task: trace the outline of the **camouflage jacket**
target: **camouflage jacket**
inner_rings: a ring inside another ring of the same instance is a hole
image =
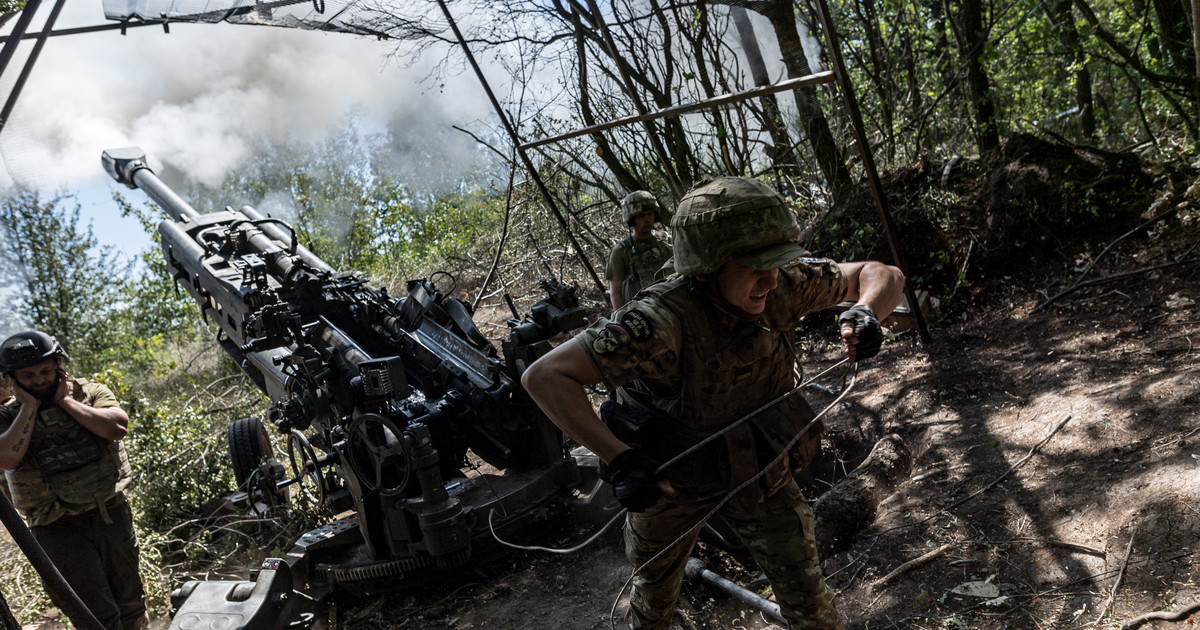
[[[47,525],[62,517],[80,514],[103,506],[108,500],[124,491],[133,479],[128,457],[121,442],[102,438],[83,427],[58,406],[41,409],[35,422],[29,448],[22,462],[16,469],[5,472],[5,480],[13,503],[31,526]],[[93,407],[102,408],[118,406],[116,398],[106,386],[76,378],[75,398]],[[0,405],[0,431],[6,430],[12,423],[20,409],[20,403],[12,399]]]
[[[622,296],[625,302],[631,301],[641,289],[663,278],[660,272],[664,264],[671,259],[672,251],[668,244],[656,238],[640,241],[629,236],[619,242],[612,250],[605,272],[606,279],[617,282],[621,285]]]
[[[647,289],[641,299],[616,310],[609,319],[601,319],[577,336],[606,386],[619,389],[620,401],[665,411],[653,445],[646,448],[654,458],[663,462],[797,387],[799,375],[794,348],[795,330],[804,314],[837,304],[847,292],[847,279],[835,263],[825,259],[802,259],[800,265],[780,270],[777,288],[769,294],[763,315],[749,322],[721,309],[705,284],[689,277],[676,277]],[[751,477],[778,455],[814,414],[797,392],[758,412],[753,418],[669,467],[664,473],[679,492],[699,494],[727,489]],[[782,462],[768,486],[786,481],[788,466]]]

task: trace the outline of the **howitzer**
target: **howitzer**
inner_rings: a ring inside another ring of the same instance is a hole
[[[101,158],[106,171],[120,183],[144,190],[170,217],[158,226],[168,271],[217,327],[220,346],[273,402],[265,416],[287,439],[291,478],[272,456],[262,420],[239,419],[228,427],[234,475],[254,506],[280,501],[293,484],[307,497],[353,514],[302,536],[283,564],[263,568],[275,585],[241,584],[244,627],[260,627],[250,620],[280,616],[269,608],[291,589],[292,571],[312,589],[355,583],[355,589],[382,588],[484,559],[498,551],[488,522],[504,538],[527,539],[559,515],[578,476],[574,460],[565,454],[562,436],[520,387],[520,372],[549,349],[549,338],[585,324],[574,288],[551,278],[541,282],[547,294],[525,318],[514,311],[502,356],[475,326],[467,303],[444,294],[428,278],[409,281],[406,297],[395,298],[358,275],[338,273],[300,243],[291,225],[250,208],[200,214],[156,177],[139,148],[107,150]],[[229,587],[196,600],[206,587],[192,584],[176,594],[177,620],[191,613],[191,624],[202,623],[208,607],[229,615]]]

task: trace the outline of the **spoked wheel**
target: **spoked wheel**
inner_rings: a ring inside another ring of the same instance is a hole
[[[324,476],[321,470],[317,456],[313,448],[301,431],[294,429],[288,434],[288,456],[292,474],[297,481],[301,496],[314,505],[320,505],[324,503],[327,493]]]
[[[411,454],[403,438],[403,433],[393,422],[382,416],[374,414],[365,414],[353,420],[347,433],[345,458],[365,491],[376,491],[385,496],[393,496],[405,491],[413,477],[413,471]]]
[[[252,509],[257,501],[269,506],[286,502],[286,493],[275,485],[274,475],[270,473],[271,468],[272,452],[270,441],[265,429],[260,420],[255,417],[237,419],[229,425],[227,434],[231,461],[234,474],[239,490],[247,492],[250,498]]]

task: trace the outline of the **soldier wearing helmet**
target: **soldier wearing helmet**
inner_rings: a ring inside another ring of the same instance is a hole
[[[82,601],[107,630],[130,630],[148,627],[143,585],[138,574],[138,550],[130,508],[123,493],[133,479],[122,439],[126,434],[129,419],[108,387],[82,379],[72,379],[63,368],[68,355],[54,337],[39,331],[28,331],[13,335],[0,344],[0,372],[14,395],[0,402],[0,463],[12,501],[24,517],[36,539]]]
[[[768,186],[751,178],[723,177],[700,183],[682,198],[672,222],[674,265],[678,275],[644,290],[639,300],[619,309],[531,365],[521,382],[546,413],[564,432],[599,456],[619,502],[629,510],[625,526],[626,556],[637,570],[631,600],[634,629],[668,629],[689,555],[705,517],[714,509],[737,533],[767,575],[789,628],[842,629],[817,561],[812,514],[792,476],[820,455],[820,422],[799,393],[795,332],[803,315],[849,300],[857,303],[838,320],[849,357],[864,361],[878,351],[882,338],[879,322],[899,304],[904,278],[899,269],[877,262],[840,263],[811,256],[795,242],[800,230],[788,202]],[[583,388],[598,381],[617,391],[617,402],[606,403],[597,417]]]
[[[611,252],[605,272],[610,287],[609,298],[614,309],[619,308],[632,299],[643,288],[663,278],[662,267],[671,257],[671,247],[653,234],[653,226],[664,219],[656,197],[646,191],[635,191],[626,196],[621,203],[622,219],[630,229],[630,234],[616,245]]]

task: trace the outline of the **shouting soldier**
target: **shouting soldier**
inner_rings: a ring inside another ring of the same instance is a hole
[[[782,196],[756,179],[725,177],[701,183],[682,198],[672,222],[675,277],[645,289],[641,296],[535,362],[524,374],[521,382],[555,424],[606,463],[606,473],[621,504],[628,509],[624,538],[627,558],[637,568],[631,598],[634,629],[668,629],[689,556],[704,518],[732,491],[765,469],[765,474],[732,496],[717,512],[746,545],[768,578],[790,629],[840,629],[842,625],[818,565],[811,511],[791,476],[819,456],[819,423],[806,427],[815,415],[800,394],[787,395],[798,386],[794,332],[805,314],[851,300],[857,303],[838,320],[849,357],[864,361],[878,352],[883,336],[878,322],[899,304],[904,278],[897,268],[876,262],[840,263],[810,256],[795,241],[801,233],[792,210]],[[603,422],[593,410],[583,386],[599,382],[617,390],[617,401],[602,407]],[[695,444],[724,430],[720,437],[692,450]],[[660,465],[687,451],[687,455],[660,471]]]

